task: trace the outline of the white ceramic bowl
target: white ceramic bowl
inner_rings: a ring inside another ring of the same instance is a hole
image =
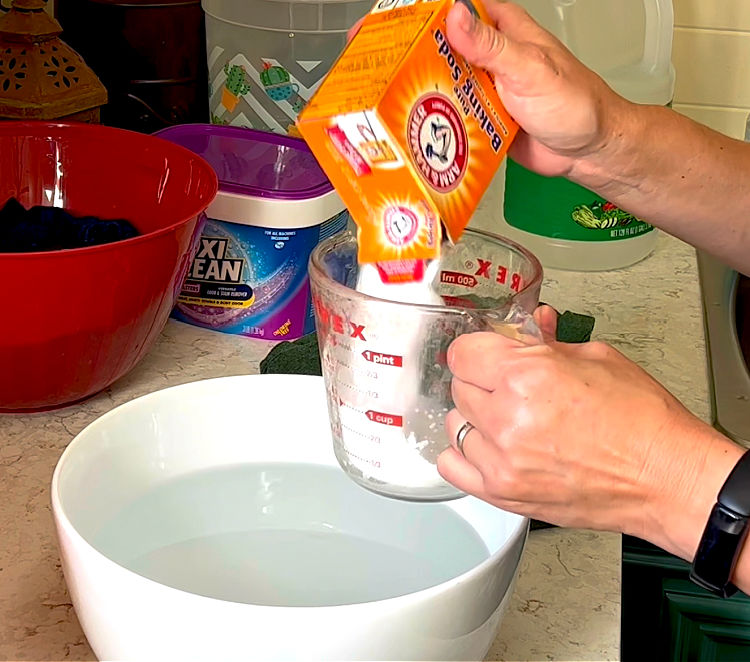
[[[361,660],[482,660],[491,644],[512,590],[529,522],[470,497],[442,504],[417,504],[385,498],[362,489],[343,475],[333,454],[322,378],[303,376],[259,375],[208,380],[166,389],[129,402],[104,415],[79,434],[62,455],[52,479],[52,504],[65,575],[79,621],[96,655],[103,660]]]

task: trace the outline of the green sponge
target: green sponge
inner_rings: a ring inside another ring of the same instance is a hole
[[[569,311],[566,311],[559,315],[556,338],[559,342],[572,343],[581,343],[589,341],[594,327],[595,321],[594,317]]]
[[[289,374],[322,375],[322,369],[316,334],[312,333],[293,341],[287,341],[277,344],[260,363],[260,374]]]

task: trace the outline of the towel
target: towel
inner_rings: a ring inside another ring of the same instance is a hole
[[[130,238],[139,234],[135,227],[128,221],[121,219],[104,220],[91,216],[77,217],[60,208],[41,206],[34,206],[27,210],[14,198],[10,198],[0,209],[0,253],[20,253],[42,251],[52,251],[100,245]]]

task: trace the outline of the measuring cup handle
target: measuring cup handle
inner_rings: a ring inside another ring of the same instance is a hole
[[[512,303],[504,319],[489,320],[489,327],[495,332],[515,340],[518,340],[527,345],[535,345],[544,343],[544,337],[532,314],[523,309],[520,305]]]
[[[674,21],[673,0],[644,0],[645,24],[645,33],[643,57],[642,62],[645,69],[650,72],[654,73],[666,67],[668,69],[671,62]],[[649,35],[656,35],[656,39],[649,39]]]

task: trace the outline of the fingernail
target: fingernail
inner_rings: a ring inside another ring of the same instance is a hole
[[[474,29],[475,25],[475,19],[473,15],[465,4],[459,0],[456,4],[460,13],[459,18],[459,26],[461,30],[467,33],[471,33]]]
[[[446,363],[450,371],[451,370],[452,371],[454,353],[453,344],[451,344],[448,348],[446,355]]]

